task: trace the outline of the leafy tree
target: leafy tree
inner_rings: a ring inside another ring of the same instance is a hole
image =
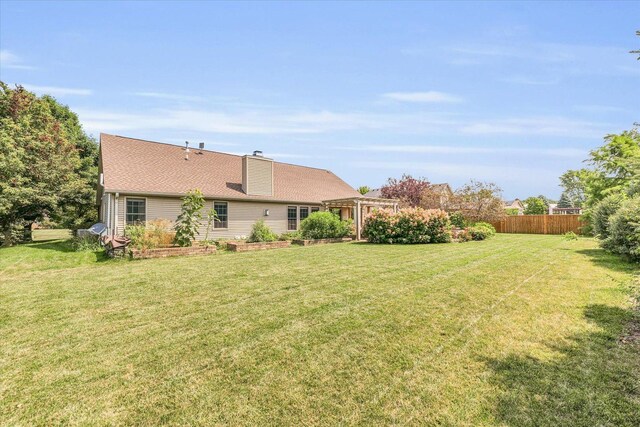
[[[566,192],[563,192],[557,205],[558,208],[570,208],[574,207],[569,197]]]
[[[82,160],[78,149],[69,135],[69,128],[59,118],[60,109],[54,108],[55,100],[37,97],[20,86],[13,89],[0,81],[0,228],[4,236],[3,241],[4,247],[12,244],[12,231],[17,223],[23,222],[27,224],[46,215],[52,215],[58,211],[69,195],[87,185],[87,181],[77,172],[82,169]],[[91,205],[96,202],[92,198]]]
[[[570,170],[561,177],[562,186],[572,195],[582,192],[584,201],[581,205],[585,207],[590,208],[609,195],[627,193],[638,184],[638,175],[640,160],[640,132],[635,128],[618,134],[607,135],[603,146],[591,151],[590,158],[586,161],[593,167],[576,170]]]
[[[448,210],[448,205],[449,199],[448,195],[443,194],[443,192],[435,189],[435,187],[429,184],[423,191],[420,202],[420,207],[427,209],[441,209]]]
[[[549,211],[549,209],[550,205],[556,203],[556,201],[549,198],[543,195],[538,195],[537,198],[541,200],[542,200],[543,203],[545,208],[545,213]]]
[[[564,173],[560,178],[561,183],[560,186],[564,189],[563,193],[570,201],[572,207],[582,207],[585,201],[586,195],[586,184],[587,180],[586,175],[592,172],[582,169],[580,170],[570,170]]]
[[[491,223],[501,220],[505,215],[505,211],[501,195],[501,190],[496,184],[477,181],[472,180],[457,190],[449,202],[449,207],[452,211],[456,211],[460,212],[468,223],[485,222]]]
[[[202,217],[201,210],[204,206],[204,197],[200,189],[190,190],[182,199],[181,213],[178,217],[175,226],[176,234],[175,238],[176,244],[183,247],[192,246],[192,243],[199,231],[200,221]]]
[[[518,208],[506,208],[505,211],[506,215],[511,216],[515,216],[519,215],[519,211],[520,212]]]
[[[593,207],[590,211],[591,224],[592,226],[594,235],[600,239],[606,239],[609,235],[609,221],[611,216],[615,214],[625,200],[624,195],[618,194],[614,194],[606,197]]]
[[[48,104],[54,117],[64,129],[69,142],[76,147],[80,160],[75,170],[77,177],[73,185],[69,185],[60,195],[60,200],[57,207],[52,214],[52,218],[66,228],[77,228],[81,226],[91,224],[97,221],[96,192],[95,188],[98,178],[98,146],[95,140],[84,132],[77,116],[67,106],[59,104],[53,97],[46,95],[41,99]]]
[[[538,197],[530,197],[522,201],[525,205],[524,215],[540,215],[545,214],[549,211],[545,209],[545,204],[543,200]]]
[[[410,175],[404,173],[401,179],[389,178],[386,185],[381,188],[382,198],[398,199],[403,207],[416,207],[420,205],[423,196],[423,192],[430,187],[429,181],[424,178],[414,178]]]
[[[371,188],[365,185],[366,186],[360,186],[357,191],[361,194],[364,195],[370,191],[371,191]]]
[[[602,247],[612,252],[625,256],[631,260],[640,261],[640,197],[634,197],[623,202],[614,214],[609,218],[608,225],[608,235],[601,243]]]

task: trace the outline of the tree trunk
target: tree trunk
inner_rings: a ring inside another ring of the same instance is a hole
[[[11,225],[7,226],[3,229],[3,233],[4,239],[2,247],[8,247],[12,245],[12,230]]]

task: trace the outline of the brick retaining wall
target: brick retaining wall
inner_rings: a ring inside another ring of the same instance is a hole
[[[352,238],[344,237],[346,238],[337,238],[323,239],[301,240],[293,240],[292,243],[298,245],[305,246],[321,244],[347,242],[352,241]]]
[[[199,255],[212,254],[216,252],[216,246],[194,246],[190,247],[172,247],[148,249],[144,250],[130,248],[130,254],[133,259],[162,258],[176,256],[182,256]]]
[[[292,243],[288,241],[276,241],[274,242],[258,242],[254,243],[236,242],[227,242],[227,248],[231,251],[238,252],[242,252],[258,250],[262,250],[289,247]]]

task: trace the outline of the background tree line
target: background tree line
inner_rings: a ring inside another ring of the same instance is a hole
[[[84,132],[76,114],[49,95],[39,97],[18,85],[12,88],[0,80],[0,239],[5,247],[19,239],[34,221],[42,221],[53,227],[78,228],[97,221],[96,193],[98,156],[98,146],[95,140]]]
[[[605,136],[604,145],[591,151],[586,162],[588,167],[577,170],[569,170],[559,178],[564,189],[563,197],[584,208],[583,218],[587,224],[585,232],[594,234],[600,241],[602,246],[610,251],[624,255],[632,259],[640,260],[640,133],[636,123],[633,129]]]

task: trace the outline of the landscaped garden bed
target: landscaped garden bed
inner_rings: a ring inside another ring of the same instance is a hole
[[[294,244],[304,246],[316,245],[321,244],[336,243],[349,242],[354,239],[347,237],[339,238],[315,239],[296,239],[291,242]]]
[[[273,241],[271,242],[257,242],[253,243],[241,242],[227,242],[227,249],[234,252],[246,252],[251,251],[271,249],[289,247],[292,243],[289,241]]]
[[[143,249],[131,248],[129,253],[130,253],[132,259],[162,258],[176,256],[203,255],[216,253],[216,245],[204,246],[197,246],[185,247],[174,246],[170,247],[163,247],[148,249]]]

